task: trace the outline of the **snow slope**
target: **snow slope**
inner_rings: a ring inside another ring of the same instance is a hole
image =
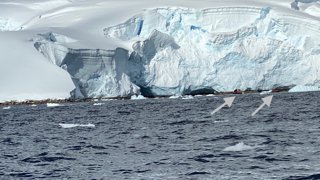
[[[8,101],[15,100],[19,101],[32,100],[55,99],[65,99],[70,97],[70,92],[75,88],[68,73],[50,63],[40,54],[34,48],[32,42],[28,41],[28,36],[24,33],[4,32],[0,34],[1,43],[0,48],[0,101]]]
[[[0,54],[1,72],[0,101],[50,98],[89,97],[130,97],[141,92],[145,95],[166,95],[195,94],[201,92],[212,93],[216,91],[229,91],[237,88],[268,89],[279,86],[298,85],[312,85],[319,86],[320,70],[320,30],[319,1],[289,0],[280,1],[272,0],[203,0],[199,1],[183,0],[172,1],[168,0],[159,1],[155,0],[146,1],[140,0],[92,0],[88,1],[76,0],[2,0],[0,4]],[[71,92],[76,87],[76,91]]]

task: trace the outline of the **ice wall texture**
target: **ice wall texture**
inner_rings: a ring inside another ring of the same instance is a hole
[[[128,59],[128,51],[124,49],[118,48],[114,50],[88,49],[72,49],[66,47],[62,44],[74,41],[74,40],[59,34],[51,33],[47,33],[45,34],[39,34],[39,37],[35,39],[35,47],[40,52],[51,62],[67,71],[71,76],[76,88],[73,93],[73,98],[90,98],[113,97],[130,97],[131,95],[138,94],[140,89],[132,83],[126,73],[127,68],[126,63]]]
[[[136,41],[133,46],[134,52],[130,55],[127,72],[133,82],[144,89],[149,93],[156,95],[186,94],[203,90],[231,91],[237,88],[244,89],[248,88],[257,89],[269,89],[280,86],[303,85],[320,86],[320,25],[318,21],[311,19],[307,20],[293,16],[279,14],[270,8],[238,7],[227,7],[225,8],[213,8],[202,10],[179,8],[160,8],[146,11],[121,24],[106,28],[105,35],[125,41]]]

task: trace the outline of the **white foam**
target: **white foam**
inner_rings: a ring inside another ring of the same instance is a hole
[[[104,103],[95,103],[92,105],[96,106],[100,106],[106,104]]]
[[[11,106],[9,106],[1,108],[4,110],[8,110],[11,109]]]
[[[95,125],[90,123],[88,124],[67,124],[59,123],[59,125],[63,128],[67,128],[82,127],[93,127],[91,128],[95,127]]]
[[[57,103],[47,103],[47,107],[56,107],[61,105]]]
[[[242,142],[239,143],[233,146],[227,147],[224,149],[222,150],[225,151],[242,151],[254,149],[255,147],[250,146],[245,144]]]
[[[32,104],[31,107],[37,107],[37,105],[36,104]]]

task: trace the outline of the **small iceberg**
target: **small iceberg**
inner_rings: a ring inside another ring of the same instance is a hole
[[[260,94],[260,95],[264,95],[272,93],[272,90],[268,90],[270,91],[262,91]]]
[[[57,103],[47,103],[47,107],[56,107],[61,105]]]
[[[104,103],[94,103],[93,106],[100,106],[106,104]]]
[[[95,126],[95,125],[90,123],[88,124],[67,124],[59,123],[59,125],[63,128],[68,128],[83,127],[89,127],[94,128]]]
[[[183,96],[182,99],[188,100],[189,99],[193,99],[195,98],[191,95],[186,95],[188,96]]]
[[[289,92],[309,92],[316,91],[320,91],[320,88],[316,86],[308,86],[298,85],[294,87],[289,90]]]
[[[209,97],[214,97],[216,95],[212,94],[209,94],[205,96]]]
[[[37,105],[35,104],[33,104],[29,106],[33,107],[37,107]]]
[[[177,99],[181,97],[182,96],[174,95],[172,96],[170,96],[169,99]]]
[[[245,144],[242,142],[239,143],[233,146],[227,147],[224,149],[222,150],[225,151],[235,151],[233,152],[241,151],[250,150],[256,148]]]
[[[11,109],[11,106],[9,106],[1,108],[4,110],[8,110]]]
[[[109,101],[118,100],[116,99],[102,99],[100,100],[106,102]]]
[[[147,99],[147,98],[141,95],[133,95],[132,97],[131,95],[131,100],[138,100]]]

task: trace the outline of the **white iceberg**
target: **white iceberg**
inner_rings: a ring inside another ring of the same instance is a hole
[[[251,150],[255,148],[255,147],[250,146],[245,144],[242,142],[239,143],[233,146],[227,147],[224,149],[222,150],[225,151],[242,151]]]
[[[262,91],[260,94],[260,95],[264,95],[272,93],[272,90],[268,90],[270,91]]]
[[[194,96],[190,95],[185,95],[187,96],[184,96],[181,98],[185,100],[194,99]]]
[[[104,103],[94,103],[93,106],[100,106],[106,104]]]
[[[133,95],[132,97],[131,95],[131,100],[140,100],[147,99],[147,98],[141,95]]]
[[[83,127],[87,127],[94,128],[95,126],[95,125],[90,123],[88,124],[67,124],[59,123],[59,125],[63,128],[68,128]]]
[[[4,110],[8,110],[11,109],[11,106],[9,106],[1,108]]]
[[[61,105],[57,103],[47,103],[47,107],[57,107]]]
[[[179,95],[173,95],[168,98],[170,99],[177,99],[182,97]]]

